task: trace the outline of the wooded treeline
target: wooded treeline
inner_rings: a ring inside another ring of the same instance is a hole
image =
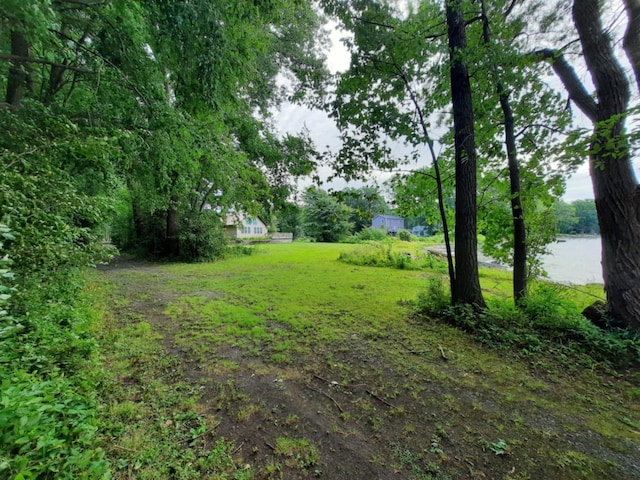
[[[282,100],[304,99],[321,90],[324,73],[321,49],[321,18],[306,1],[175,2],[171,1],[15,0],[1,4],[0,86],[6,97],[1,109],[3,166],[0,215],[18,235],[9,246],[16,268],[38,265],[51,268],[60,262],[73,262],[73,253],[93,249],[93,239],[108,233],[120,247],[136,247],[150,254],[186,258],[213,258],[222,239],[220,221],[229,210],[241,210],[266,216],[290,196],[295,178],[313,172],[315,155],[307,136],[278,135],[268,120]]]

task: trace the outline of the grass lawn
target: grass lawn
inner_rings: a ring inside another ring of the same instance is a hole
[[[114,467],[114,478],[283,478],[530,479],[553,478],[573,479],[640,478],[640,380],[636,371],[619,372],[558,358],[553,351],[523,358],[510,351],[488,349],[466,334],[439,322],[415,317],[413,303],[430,278],[445,278],[441,263],[421,270],[359,266],[337,261],[341,253],[357,251],[362,245],[297,243],[257,246],[253,255],[204,264],[154,264],[123,261],[92,275],[92,291],[103,312],[101,338],[105,359],[101,387],[103,444]],[[508,271],[482,270],[481,283],[488,297],[507,295],[511,288]],[[581,306],[589,304],[598,287],[584,287],[585,293],[566,291]],[[417,255],[425,244],[396,243],[392,248]]]

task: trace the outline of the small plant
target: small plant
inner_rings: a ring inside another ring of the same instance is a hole
[[[441,447],[441,439],[438,435],[434,434],[433,434],[431,438],[430,447],[430,452],[438,455],[442,455],[444,452],[442,448]]]
[[[288,458],[285,462],[288,466],[297,466],[303,469],[307,469],[316,465],[319,460],[318,450],[305,439],[293,439],[285,437],[280,437],[276,440],[275,453]]]
[[[506,455],[510,453],[511,447],[505,439],[499,439],[498,441],[490,443],[489,446],[490,450],[494,452],[497,455]]]

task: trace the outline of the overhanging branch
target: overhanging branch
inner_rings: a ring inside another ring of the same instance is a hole
[[[596,102],[583,85],[572,66],[566,60],[563,53],[547,48],[533,52],[531,56],[540,60],[551,61],[552,68],[559,78],[568,92],[570,98],[591,121],[595,122],[597,119],[597,110],[598,106]]]
[[[97,72],[90,70],[54,62],[45,60],[28,57],[25,57],[17,55],[4,54],[0,54],[0,60],[9,61],[14,61],[40,64],[49,65],[73,71],[80,73],[89,74],[96,74]]]

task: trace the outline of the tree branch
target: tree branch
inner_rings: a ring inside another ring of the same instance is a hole
[[[568,93],[570,98],[591,121],[595,122],[597,119],[597,112],[598,106],[596,102],[583,85],[572,66],[567,62],[562,53],[547,48],[533,52],[532,57],[542,60],[550,60],[553,69],[560,79]]]
[[[525,133],[528,129],[537,127],[539,128],[543,128],[550,131],[554,133],[562,134],[566,133],[560,129],[552,127],[549,126],[544,124],[533,123],[525,126],[514,136],[519,137]]]
[[[49,65],[70,70],[75,71],[79,73],[90,74],[96,74],[96,72],[94,71],[80,68],[40,59],[38,59],[16,55],[4,54],[0,54],[0,60],[9,61],[16,61],[30,63],[42,64]]]

